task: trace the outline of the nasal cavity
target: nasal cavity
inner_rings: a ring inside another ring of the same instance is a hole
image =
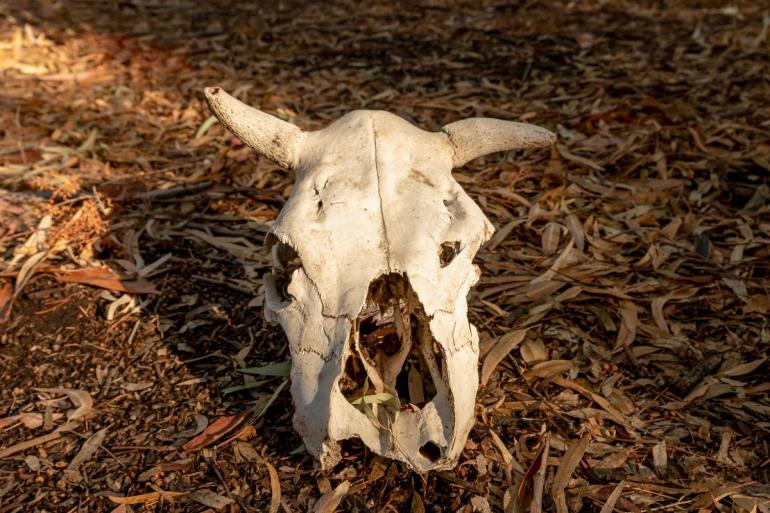
[[[454,259],[459,252],[460,252],[461,246],[459,241],[448,241],[441,244],[439,253],[439,257],[440,263],[442,268],[448,266]]]
[[[441,458],[442,452],[440,447],[433,442],[429,441],[422,446],[419,450],[420,454],[431,462],[435,462]]]
[[[343,395],[354,405],[360,409],[371,408],[372,404],[379,404],[389,411],[419,411],[440,392],[445,392],[443,352],[431,333],[429,325],[430,321],[405,275],[393,273],[381,276],[370,284],[365,306],[353,324],[350,336],[350,353],[340,385]]]

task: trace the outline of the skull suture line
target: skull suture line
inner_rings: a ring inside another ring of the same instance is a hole
[[[474,158],[500,150],[548,146],[555,140],[552,132],[532,125],[485,118],[467,119],[446,125],[440,132],[425,132],[395,115],[381,111],[353,111],[320,131],[309,132],[245,105],[217,87],[205,89],[208,104],[222,123],[251,148],[297,174],[292,194],[274,224],[266,242],[272,253],[274,270],[265,280],[267,319],[281,323],[289,341],[292,360],[291,391],[295,405],[294,426],[304,439],[306,449],[319,459],[323,469],[333,466],[340,458],[339,441],[357,438],[378,454],[405,462],[418,472],[455,466],[474,421],[475,398],[478,386],[478,334],[467,318],[466,296],[480,274],[472,260],[479,247],[493,234],[492,225],[451,175],[451,170]]]

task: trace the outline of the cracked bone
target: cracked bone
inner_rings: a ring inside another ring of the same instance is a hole
[[[452,169],[480,156],[501,150],[543,147],[554,143],[552,132],[529,124],[475,117],[448,124],[438,132],[423,131],[390,112],[363,110],[349,113],[322,130],[309,132],[248,106],[218,88],[206,88],[205,96],[216,117],[248,146],[296,174],[295,187],[265,241],[273,256],[273,272],[265,277],[267,320],[279,322],[288,339],[292,361],[291,390],[295,407],[294,426],[324,470],[340,461],[340,441],[358,439],[378,454],[403,462],[419,472],[455,467],[475,418],[475,399],[478,386],[478,334],[467,318],[467,294],[480,275],[472,257],[493,232],[491,223],[450,174]]]

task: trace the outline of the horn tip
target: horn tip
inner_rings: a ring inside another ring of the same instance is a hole
[[[204,94],[206,98],[210,100],[214,97],[216,96],[222,91],[220,87],[213,86],[215,87],[208,87],[204,88]]]

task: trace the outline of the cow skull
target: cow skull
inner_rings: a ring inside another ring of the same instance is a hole
[[[451,170],[477,157],[504,149],[545,147],[555,141],[552,132],[527,124],[478,117],[451,123],[438,132],[426,132],[385,111],[360,110],[349,113],[322,130],[309,132],[248,106],[218,88],[206,88],[205,96],[216,117],[248,146],[297,175],[293,190],[265,242],[273,257],[273,273],[265,278],[267,319],[280,322],[288,338],[292,360],[291,391],[295,405],[294,426],[325,470],[340,461],[340,441],[357,438],[378,454],[404,462],[418,471],[452,468],[457,462],[475,418],[475,398],[478,386],[478,334],[467,318],[466,296],[480,275],[472,257],[494,231],[490,222],[452,176]]]

